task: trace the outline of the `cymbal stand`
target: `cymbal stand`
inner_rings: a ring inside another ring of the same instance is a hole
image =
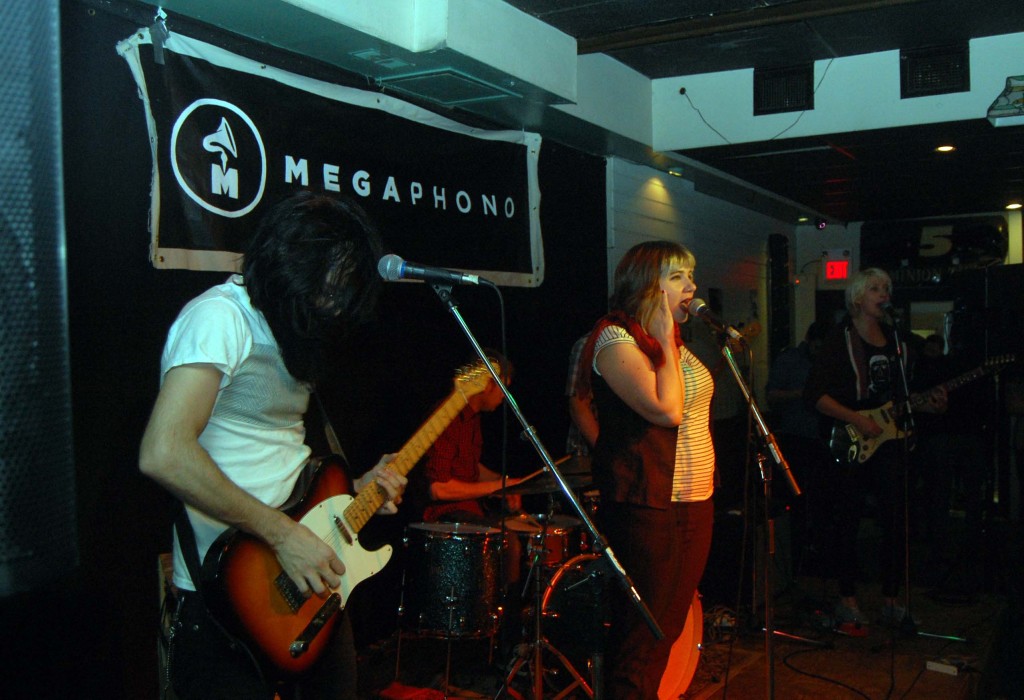
[[[555,700],[563,698],[578,685],[590,699],[595,697],[591,687],[561,652],[544,637],[542,627],[543,583],[541,575],[549,517],[541,523],[541,529],[538,537],[531,536],[528,551],[531,563],[526,582],[527,587],[532,576],[534,589],[533,634],[531,643],[516,645],[516,659],[502,685],[495,696],[496,700],[506,693],[517,700],[526,700],[510,685],[524,664],[529,664],[533,700],[542,700],[544,696],[544,670],[543,653],[546,651],[553,655],[575,681],[556,696]]]

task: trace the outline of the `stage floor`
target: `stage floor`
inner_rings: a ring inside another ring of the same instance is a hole
[[[882,603],[877,586],[864,585],[859,596],[862,609],[871,621],[866,637],[837,634],[832,627],[831,613],[838,596],[834,581],[817,576],[777,577],[773,614],[775,634],[769,643],[763,630],[763,593],[746,594],[746,600],[726,604],[709,593],[702,600],[701,648],[684,662],[696,667],[682,698],[706,700],[812,699],[849,698],[922,700],[945,699],[1024,700],[1024,577],[1017,552],[1016,526],[989,529],[987,541],[999,543],[997,555],[971,556],[950,563],[946,572],[928,571],[923,564],[912,564],[913,580],[932,581],[932,586],[913,585],[909,602],[919,625],[910,629],[891,629],[876,622]],[[455,698],[498,698],[516,658],[492,650],[488,639],[463,638],[451,640],[395,634],[360,651],[360,695],[365,700],[380,698],[434,700],[446,697]],[[544,698],[584,698],[589,696],[578,688],[566,690],[573,678],[553,657],[545,653]],[[512,697],[532,698],[535,679],[528,663],[511,679]],[[587,656],[568,649],[573,668],[591,681]]]
[[[913,699],[1024,698],[1024,647],[1020,612],[1004,595],[978,594],[967,600],[938,600],[923,589],[914,589],[911,604],[919,624],[916,631],[893,629],[871,623],[866,636],[856,637],[834,633],[824,601],[834,599],[818,580],[802,579],[778,596],[774,612],[776,633],[770,643],[761,627],[739,624],[729,608],[719,605],[705,609],[700,651],[695,653],[696,669],[683,698],[698,700],[779,698],[789,700],[833,698],[896,698]],[[397,635],[365,651],[360,665],[362,698],[444,698],[445,673],[448,668],[448,698],[497,697],[515,659],[492,655],[488,639],[441,639],[403,635],[399,648]],[[552,657],[545,654],[545,697],[555,697],[571,683],[570,674]],[[523,665],[510,684],[523,697],[532,697],[532,666]],[[880,598],[869,589],[861,595],[862,607],[869,616],[880,607]],[[575,669],[590,681],[587,658],[572,655]],[[577,688],[563,697],[588,697]]]

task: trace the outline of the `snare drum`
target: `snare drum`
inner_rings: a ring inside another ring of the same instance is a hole
[[[494,635],[498,625],[500,542],[500,531],[494,528],[462,523],[411,523],[407,528],[404,540],[407,558],[403,587],[401,617],[403,626],[420,634],[447,637],[476,637]]]
[[[544,514],[535,515],[523,514],[506,518],[505,527],[519,537],[523,542],[527,566],[535,552],[540,551],[540,563],[545,566],[552,567],[558,566],[580,552],[580,520],[567,516],[557,514],[550,517]]]

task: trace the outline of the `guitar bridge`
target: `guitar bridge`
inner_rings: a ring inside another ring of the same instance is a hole
[[[331,618],[335,614],[341,609],[341,595],[335,592],[330,595],[300,634],[289,646],[289,654],[295,659],[307,651],[312,641],[319,633]]]

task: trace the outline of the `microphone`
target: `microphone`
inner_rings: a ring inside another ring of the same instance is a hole
[[[404,279],[417,280],[455,284],[479,284],[479,276],[445,269],[417,265],[407,262],[395,254],[387,254],[380,258],[378,265],[378,272],[385,281],[396,281]]]
[[[688,313],[693,316],[698,317],[715,330],[723,333],[736,340],[745,341],[744,337],[737,330],[721,321],[707,305],[704,300],[697,298],[693,298],[687,305]]]

